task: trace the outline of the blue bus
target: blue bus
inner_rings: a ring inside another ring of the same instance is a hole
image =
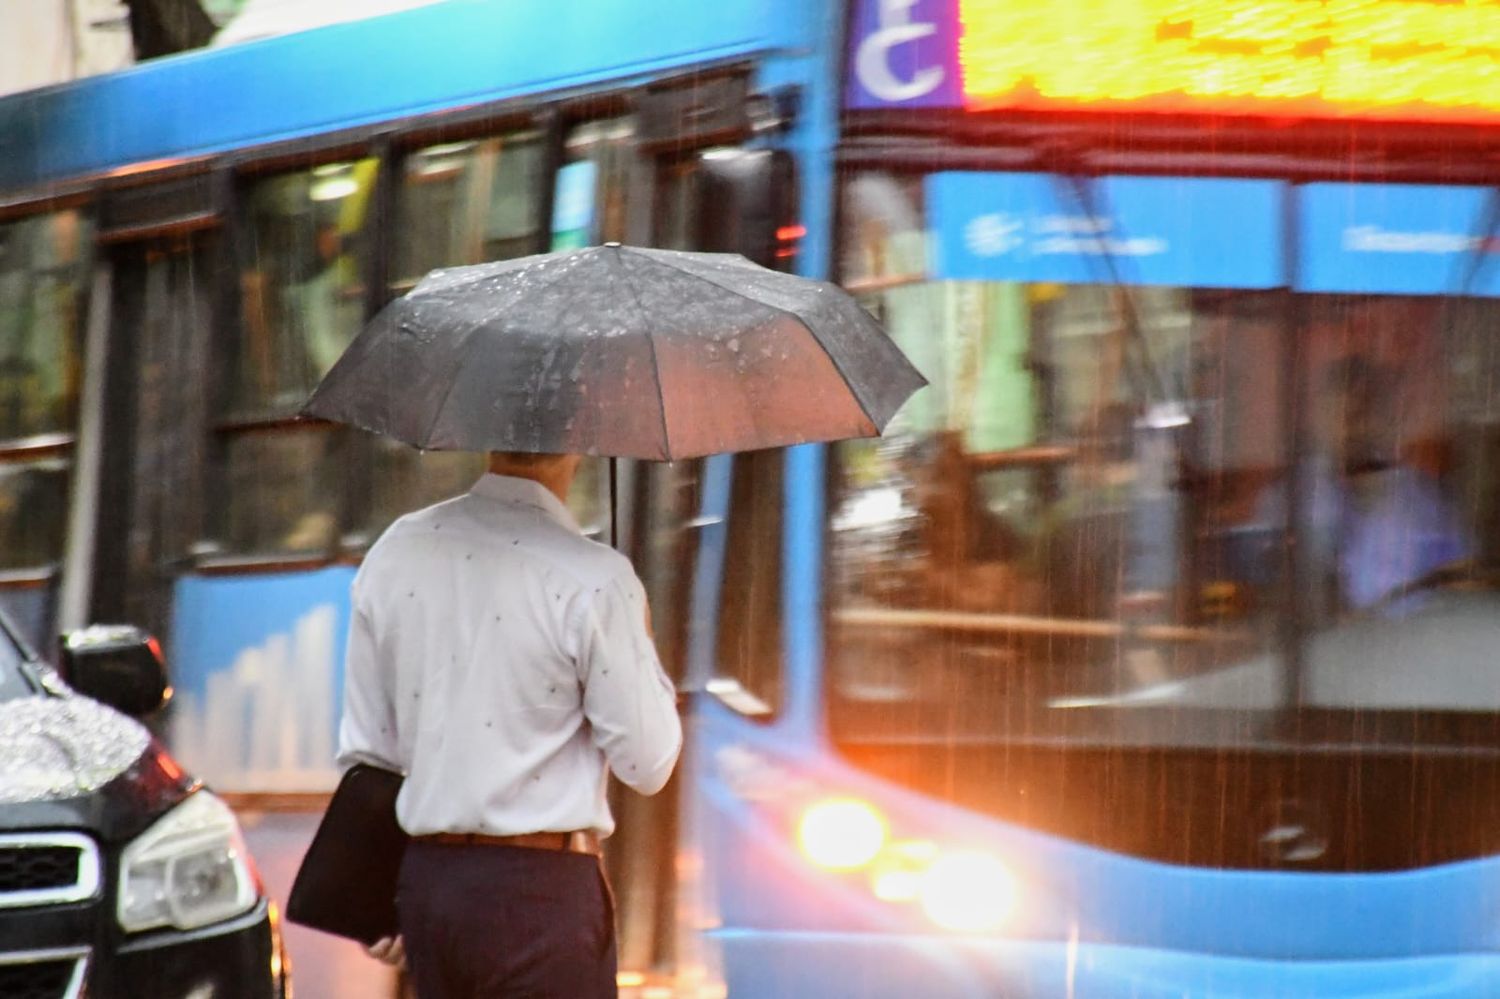
[[[419,453],[349,430],[295,418],[302,401],[364,321],[430,269],[609,241],[743,253],[769,266],[823,271],[829,234],[838,7],[781,0],[726,5],[451,1],[392,15],[157,60],[126,71],[0,99],[0,600],[44,647],[58,631],[91,621],[132,620],[163,636],[176,694],[158,729],[174,752],[246,814],[271,815],[249,838],[278,850],[304,842],[331,787],[350,582],[363,551],[396,515],[464,490],[481,469],[478,455]],[[718,603],[718,590],[693,597],[707,479],[703,464],[624,464],[618,480],[618,539],[648,579],[663,658],[684,686],[688,644]],[[624,985],[658,979],[676,955],[675,795],[647,801],[622,794],[610,862],[619,901]],[[607,540],[608,477],[591,470],[574,497],[579,520]],[[306,939],[288,933],[303,992],[328,995],[350,970],[297,959]]]
[[[1500,178],[1486,154],[1499,122],[1472,41],[1496,21],[1471,7],[1463,33],[1437,8],[1383,1],[1341,6],[1212,3],[1040,5],[969,0],[857,0],[846,12],[832,275],[865,301],[930,380],[879,439],[787,455],[777,551],[754,543],[726,492],[719,636],[693,648],[708,693],[696,714],[693,814],[712,953],[733,996],[1481,996],[1500,991],[1493,909],[1499,870],[1500,701],[1496,367]],[[727,600],[758,593],[756,559],[778,560],[780,648]]]

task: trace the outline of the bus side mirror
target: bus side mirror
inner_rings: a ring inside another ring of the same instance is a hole
[[[757,264],[779,271],[791,271],[804,229],[797,221],[799,208],[796,172],[792,156],[782,149],[716,148],[699,153],[696,196],[698,226],[695,249],[710,252],[740,253]]]
[[[165,665],[158,642],[147,632],[130,625],[96,625],[62,635],[60,671],[64,679],[74,690],[131,716],[144,716],[163,706],[171,696]]]

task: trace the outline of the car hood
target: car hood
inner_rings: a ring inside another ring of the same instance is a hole
[[[107,839],[132,837],[194,786],[140,723],[83,696],[41,694],[0,702],[0,831],[41,828],[83,828]]]

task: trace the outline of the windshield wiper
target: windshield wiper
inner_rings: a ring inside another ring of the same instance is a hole
[[[1121,273],[1118,260],[1103,237],[1098,237],[1098,254],[1108,273],[1108,281],[1115,293],[1112,299],[1117,318],[1125,332],[1128,347],[1134,347],[1134,356],[1128,349],[1124,356],[1126,374],[1138,401],[1144,401],[1148,410],[1156,404],[1170,404],[1167,387],[1153,356],[1139,319],[1139,314]],[[1076,171],[1063,172],[1081,209],[1090,221],[1109,218],[1106,206],[1102,205],[1095,189],[1094,178]]]

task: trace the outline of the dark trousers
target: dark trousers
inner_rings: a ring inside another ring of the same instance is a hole
[[[615,939],[612,903],[598,858],[584,854],[518,847],[449,845],[414,841],[408,846],[400,873],[396,904],[411,976],[418,999],[592,999],[617,996]]]

